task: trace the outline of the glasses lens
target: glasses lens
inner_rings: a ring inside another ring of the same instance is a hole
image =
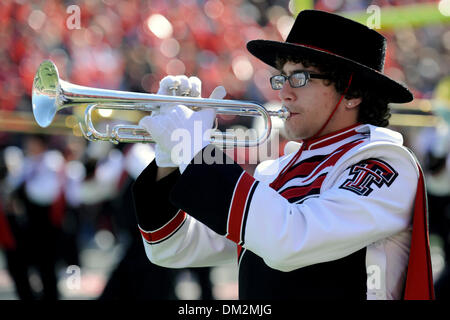
[[[271,85],[274,90],[278,90],[282,89],[283,86],[286,80],[284,76],[280,75],[276,75],[270,78]]]
[[[297,73],[295,73],[290,76],[289,79],[290,85],[294,88],[302,87],[302,86],[306,85],[307,78],[305,73],[301,72]]]

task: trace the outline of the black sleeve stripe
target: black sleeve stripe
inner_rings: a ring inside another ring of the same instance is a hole
[[[246,174],[242,168],[230,159],[218,148],[216,147],[212,150],[207,150],[217,159],[223,159],[223,162],[208,164],[204,161],[200,163],[191,163],[185,170],[172,190],[170,197],[173,204],[188,213],[189,215],[203,223],[216,232],[221,235],[227,235],[227,224],[230,207],[235,197],[235,191],[238,181],[245,176],[246,182],[249,178],[253,179],[250,175]]]
[[[180,176],[179,170],[176,170],[169,175],[157,182],[156,181],[157,166],[155,160],[146,167],[133,184],[133,197],[138,225],[145,230],[156,230],[160,228],[177,215],[179,208],[175,207],[169,200],[169,195],[172,188]]]

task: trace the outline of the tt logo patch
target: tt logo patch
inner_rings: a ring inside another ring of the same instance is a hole
[[[372,184],[375,184],[379,189],[385,184],[389,187],[396,178],[398,174],[390,165],[383,161],[378,159],[366,159],[352,166],[349,173],[351,177],[344,182],[340,187],[340,188],[349,190],[359,195],[368,196],[373,191]]]

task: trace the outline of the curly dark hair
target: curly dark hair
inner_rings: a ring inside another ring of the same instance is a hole
[[[359,106],[358,117],[358,121],[362,123],[375,125],[376,126],[385,127],[389,125],[389,119],[391,114],[387,99],[382,97],[372,90],[369,90],[363,81],[359,79],[357,73],[353,77],[352,82],[345,96],[346,99],[357,98],[361,98],[361,102]],[[328,61],[311,60],[294,56],[285,56],[276,58],[276,68],[281,71],[284,65],[288,61],[295,63],[301,63],[306,67],[313,67],[318,69],[322,73],[330,77],[324,81],[327,86],[333,84],[338,93],[343,94],[348,84],[352,71],[336,65]]]

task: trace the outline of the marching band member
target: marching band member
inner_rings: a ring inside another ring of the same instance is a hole
[[[300,12],[285,42],[262,40],[249,41],[247,47],[251,54],[279,71],[270,80],[273,89],[278,90],[281,101],[291,113],[284,126],[290,139],[298,141],[297,150],[274,160],[261,162],[252,176],[224,155],[220,148],[210,143],[210,130],[215,118],[215,110],[205,109],[195,112],[183,105],[168,106],[159,114],[143,118],[140,123],[153,137],[157,143],[156,162],[152,162],[140,175],[134,185],[134,196],[138,221],[148,257],[153,263],[172,268],[211,266],[232,263],[239,264],[239,299],[434,299],[427,226],[425,190],[421,170],[415,158],[405,146],[401,134],[388,129],[389,102],[406,103],[414,98],[406,87],[383,74],[386,44],[383,36],[361,24],[334,14],[313,10]],[[181,144],[172,135],[181,130],[195,136],[191,141],[184,140],[182,157],[176,150]],[[168,88],[169,77],[161,81],[161,89]],[[198,123],[202,125],[199,140]]]

